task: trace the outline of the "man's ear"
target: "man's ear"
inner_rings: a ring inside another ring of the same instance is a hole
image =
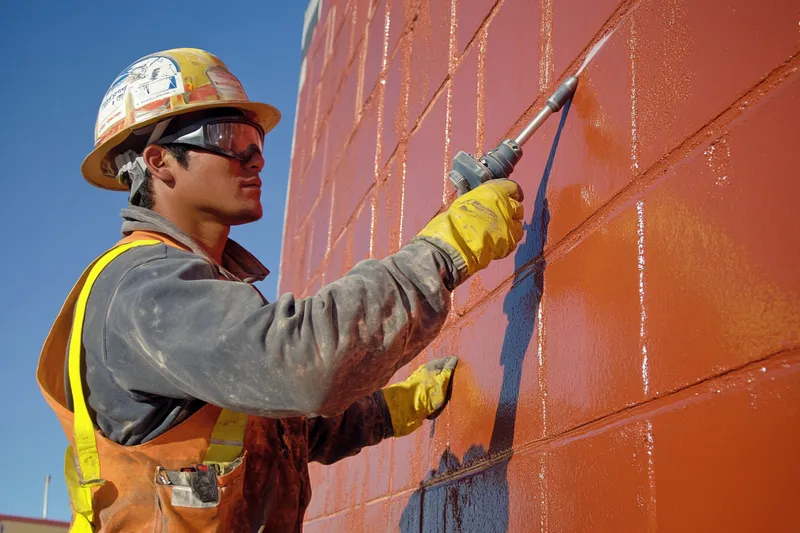
[[[168,157],[167,149],[162,146],[155,144],[150,144],[143,149],[142,157],[152,177],[170,185],[174,182],[175,177],[172,170],[172,166],[175,162],[174,159]]]

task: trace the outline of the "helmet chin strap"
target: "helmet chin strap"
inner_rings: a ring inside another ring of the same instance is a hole
[[[129,150],[115,157],[115,163],[118,169],[117,178],[117,182],[129,185],[129,203],[132,205],[138,205],[140,197],[139,190],[146,177],[146,165],[142,157],[132,150]]]
[[[127,151],[115,157],[114,161],[118,170],[116,178],[118,182],[129,185],[129,204],[136,206],[138,205],[141,197],[139,191],[146,178],[147,167],[142,156],[133,150],[127,150]],[[153,130],[145,145],[145,147],[157,141],[163,134],[171,120],[171,118],[158,123]]]

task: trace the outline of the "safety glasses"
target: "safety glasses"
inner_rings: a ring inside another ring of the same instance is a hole
[[[223,117],[199,121],[170,135],[166,136],[155,141],[159,144],[179,144],[191,146],[247,162],[251,159],[255,152],[262,153],[264,138],[264,132],[259,126],[243,117]]]

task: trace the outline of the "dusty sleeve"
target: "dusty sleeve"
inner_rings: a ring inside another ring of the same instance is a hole
[[[377,444],[385,438],[391,437],[393,433],[390,415],[382,393],[378,391],[370,395],[359,399],[342,413],[333,417],[318,417],[309,420],[309,461],[331,464],[344,458],[357,454],[362,448]]]
[[[120,385],[133,393],[196,399],[241,412],[275,418],[298,416],[332,416],[344,412],[351,404],[383,387],[399,367],[411,360],[438,334],[448,313],[455,272],[447,253],[427,242],[414,242],[383,260],[363,260],[344,277],[324,287],[312,297],[298,298],[286,293],[268,305],[250,284],[216,279],[214,268],[199,257],[176,250],[132,268],[122,279],[111,297],[105,323],[106,363]]]

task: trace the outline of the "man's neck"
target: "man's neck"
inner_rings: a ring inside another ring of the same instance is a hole
[[[154,211],[166,218],[188,235],[212,259],[220,265],[222,264],[222,256],[230,231],[230,227],[219,222],[195,213],[174,212],[170,210],[161,209],[156,205]]]

